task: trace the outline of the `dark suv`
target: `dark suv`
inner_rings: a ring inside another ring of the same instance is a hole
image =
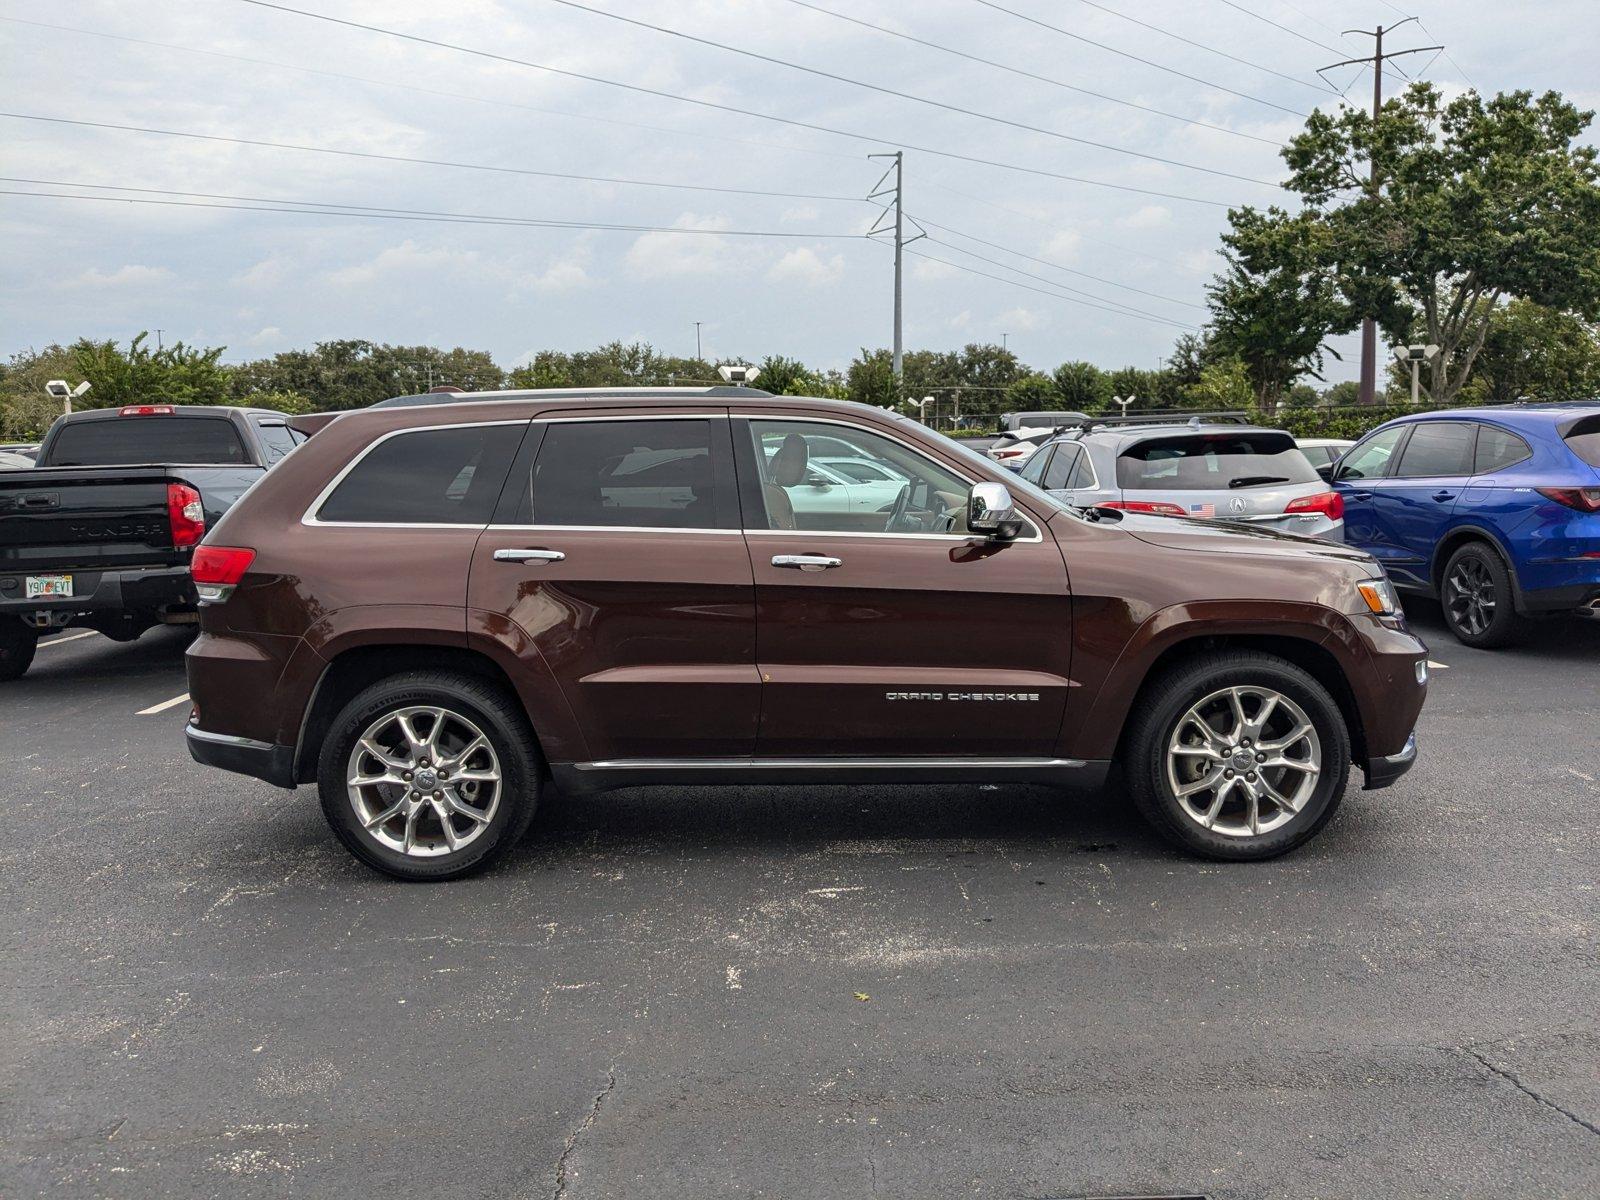
[[[1019,781],[1094,787],[1120,761],[1136,805],[1166,837],[1211,858],[1266,859],[1306,841],[1335,813],[1353,762],[1379,788],[1409,769],[1426,682],[1426,658],[1373,559],[1343,546],[1212,522],[1070,508],[954,442],[882,409],[731,388],[604,393],[515,392],[407,398],[335,419],[268,475],[212,529],[193,559],[203,631],[188,653],[193,757],[285,787],[316,781],[332,829],[363,862],[407,879],[453,877],[506,850],[526,828],[543,785],[578,792],[631,784]]]

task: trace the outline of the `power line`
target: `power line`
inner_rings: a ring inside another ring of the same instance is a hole
[[[980,56],[810,3],[806,0],[784,0],[798,7],[864,28],[1016,75],[1130,108],[1187,124],[1274,146],[1280,145],[1276,139],[1262,137],[1079,86]]]
[[[1167,326],[1192,330],[1196,327],[1177,321],[1148,314],[1143,314],[1078,299],[1002,276],[992,274],[969,266],[920,251],[907,249],[905,253],[961,271],[993,280],[1069,303]]]
[[[1043,258],[940,224],[917,214],[914,219],[920,224],[1048,267],[1151,298],[1192,308],[1205,309],[1204,305],[1167,296],[1102,277]],[[933,238],[941,244],[949,244]]]
[[[1279,184],[1224,170],[1144,152],[957,105],[739,47],[650,22],[599,9],[575,0],[546,0],[553,4],[773,65],[954,113],[1065,141],[1166,165],[1277,189]],[[254,4],[261,0],[245,0]]]
[[[706,100],[547,65],[484,50],[291,7],[266,0],[239,0],[239,2],[412,42],[603,85],[640,94],[846,138],[879,146],[893,145],[942,158],[1127,192],[1222,208],[1231,207],[1224,202],[1071,175],[1025,165],[994,160],[926,146],[903,139],[879,137]]]
[[[1288,107],[1252,94],[1241,92],[1210,80],[1181,71],[1081,35],[989,0],[973,0],[973,2],[1076,41],[1084,43],[1164,72],[1226,93],[1234,96],[1301,117],[1308,115],[1304,111]]]
[[[623,185],[768,197],[860,203],[859,197],[834,194],[791,192],[586,175],[506,166],[420,158],[380,153],[191,132],[0,111],[0,118],[16,119],[260,147],[410,164]]]
[[[1440,51],[1446,59],[1469,87],[1478,90],[1477,85],[1447,50]],[[1403,17],[1411,15],[1407,10],[1387,0],[1383,0],[1386,6]],[[1432,33],[1419,17],[1416,17],[1419,28],[1424,35],[1438,41],[1442,40]],[[1420,74],[1426,74],[1426,66]]]
[[[1300,40],[1317,47],[1337,53],[1345,53],[1346,49],[1311,37],[1289,26],[1235,2],[1235,0],[1219,0],[1225,5],[1245,15],[1282,31]]]
[[[857,154],[775,143],[754,139],[656,125],[429,88],[394,81],[227,53],[219,51],[19,18],[0,16],[0,21],[109,40],[330,78],[480,104],[691,138],[697,138],[801,154],[859,162]]]
[[[4,195],[244,211],[255,211],[384,220],[411,220],[435,223],[693,235],[816,240],[865,240],[862,233],[823,233],[788,230],[717,229],[626,223],[610,223],[567,219],[519,217],[364,206],[315,201],[93,184],[89,183],[0,177],[0,181],[47,187],[71,187],[101,191],[134,192],[136,196],[88,195],[54,192],[0,191]],[[194,198],[189,200],[147,198],[151,195]],[[230,203],[202,203],[213,200]]]
[[[1322,89],[1304,79],[1249,60],[1179,34],[1162,26],[1142,20],[1093,0],[1079,0],[1083,3],[1095,9],[1180,42],[1226,59],[1320,92]]]

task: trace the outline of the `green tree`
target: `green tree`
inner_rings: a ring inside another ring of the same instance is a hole
[[[204,350],[188,347],[182,341],[152,351],[147,344],[148,333],[140,332],[123,351],[112,341],[81,340],[71,347],[77,371],[92,384],[90,392],[78,403],[78,407],[96,408],[155,402],[196,405],[226,403],[229,393],[230,371],[219,363],[224,346]]]
[[[232,394],[239,402],[252,403],[256,393],[290,392],[304,397],[314,411],[333,411],[360,408],[394,396],[424,392],[435,386],[452,385],[468,390],[492,390],[503,385],[505,375],[487,352],[458,348],[446,351],[432,346],[394,346],[357,339],[346,339],[317,343],[312,350],[287,351],[266,359],[245,363],[233,369]]]
[[[1327,233],[1320,254],[1349,310],[1339,326],[1348,330],[1362,314],[1375,317],[1392,337],[1408,333],[1414,313],[1428,341],[1443,349],[1426,383],[1435,404],[1451,403],[1468,379],[1489,335],[1500,300],[1516,297],[1592,320],[1600,315],[1600,171],[1595,148],[1579,141],[1593,118],[1551,91],[1537,98],[1523,90],[1484,99],[1472,91],[1445,104],[1436,88],[1419,81],[1384,106],[1377,120],[1358,108],[1315,112],[1282,153],[1292,172],[1288,184],[1309,206],[1308,220]],[[1378,187],[1369,184],[1368,161],[1376,162]]]
[[[1068,410],[1092,414],[1099,413],[1109,406],[1112,392],[1109,377],[1093,364],[1082,361],[1072,361],[1059,365],[1052,375],[1062,406]]]
[[[1484,384],[1484,402],[1507,403],[1526,398],[1545,400],[1591,399],[1600,394],[1600,328],[1579,316],[1551,309],[1527,300],[1515,299],[1495,310],[1477,364],[1477,376]]]
[[[1011,412],[1032,411],[1051,411],[1060,408],[1060,395],[1051,376],[1036,372],[1026,375],[1010,384],[1004,392],[1004,409]]]
[[[75,386],[82,379],[73,350],[53,343],[40,351],[28,350],[18,352],[0,366],[0,437],[19,440],[38,440],[62,411],[62,402],[47,395],[44,385],[52,379],[63,379]]]
[[[1274,413],[1284,392],[1299,378],[1308,373],[1321,377],[1325,340],[1337,326],[1351,324],[1348,306],[1341,300],[1329,265],[1331,233],[1326,222],[1316,213],[1304,212],[1292,217],[1274,206],[1265,213],[1250,208],[1230,210],[1230,230],[1223,235],[1225,270],[1209,285],[1208,296],[1213,316],[1213,343],[1217,352],[1243,362],[1252,387],[1256,404],[1267,417]]]
[[[762,360],[755,386],[775,394],[809,396],[824,398],[844,398],[846,390],[845,378],[837,371],[819,371],[811,369],[798,360],[772,354]]]
[[[849,400],[884,408],[896,408],[900,401],[900,394],[892,373],[892,355],[888,349],[870,350],[864,347],[850,364],[845,375],[846,395]]]
[[[1225,359],[1212,362],[1201,368],[1201,378],[1185,390],[1185,401],[1192,407],[1213,411],[1232,411],[1250,408],[1255,398],[1255,390],[1245,363],[1238,359]]]

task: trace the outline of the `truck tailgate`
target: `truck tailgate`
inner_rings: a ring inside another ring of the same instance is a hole
[[[0,472],[0,573],[174,565],[183,561],[185,552],[173,546],[167,500],[171,469],[163,467],[62,467]]]

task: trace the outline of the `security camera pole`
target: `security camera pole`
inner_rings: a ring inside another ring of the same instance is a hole
[[[1435,344],[1398,346],[1392,350],[1397,361],[1403,364],[1409,363],[1411,370],[1411,403],[1414,408],[1419,405],[1419,368],[1423,362],[1429,363],[1431,369],[1434,361],[1440,353],[1441,347]]]
[[[748,386],[754,382],[761,372],[759,367],[748,365],[722,364],[717,369],[719,374],[725,382],[741,387]]]
[[[1132,394],[1126,397],[1121,397],[1113,396],[1112,399],[1121,407],[1121,416],[1125,418],[1129,407],[1136,399],[1136,395]]]
[[[72,388],[63,380],[49,380],[46,385],[45,390],[51,397],[62,401],[63,407],[63,415],[69,415],[73,412],[72,401],[90,390],[91,386],[90,381],[83,381],[76,388]]]

